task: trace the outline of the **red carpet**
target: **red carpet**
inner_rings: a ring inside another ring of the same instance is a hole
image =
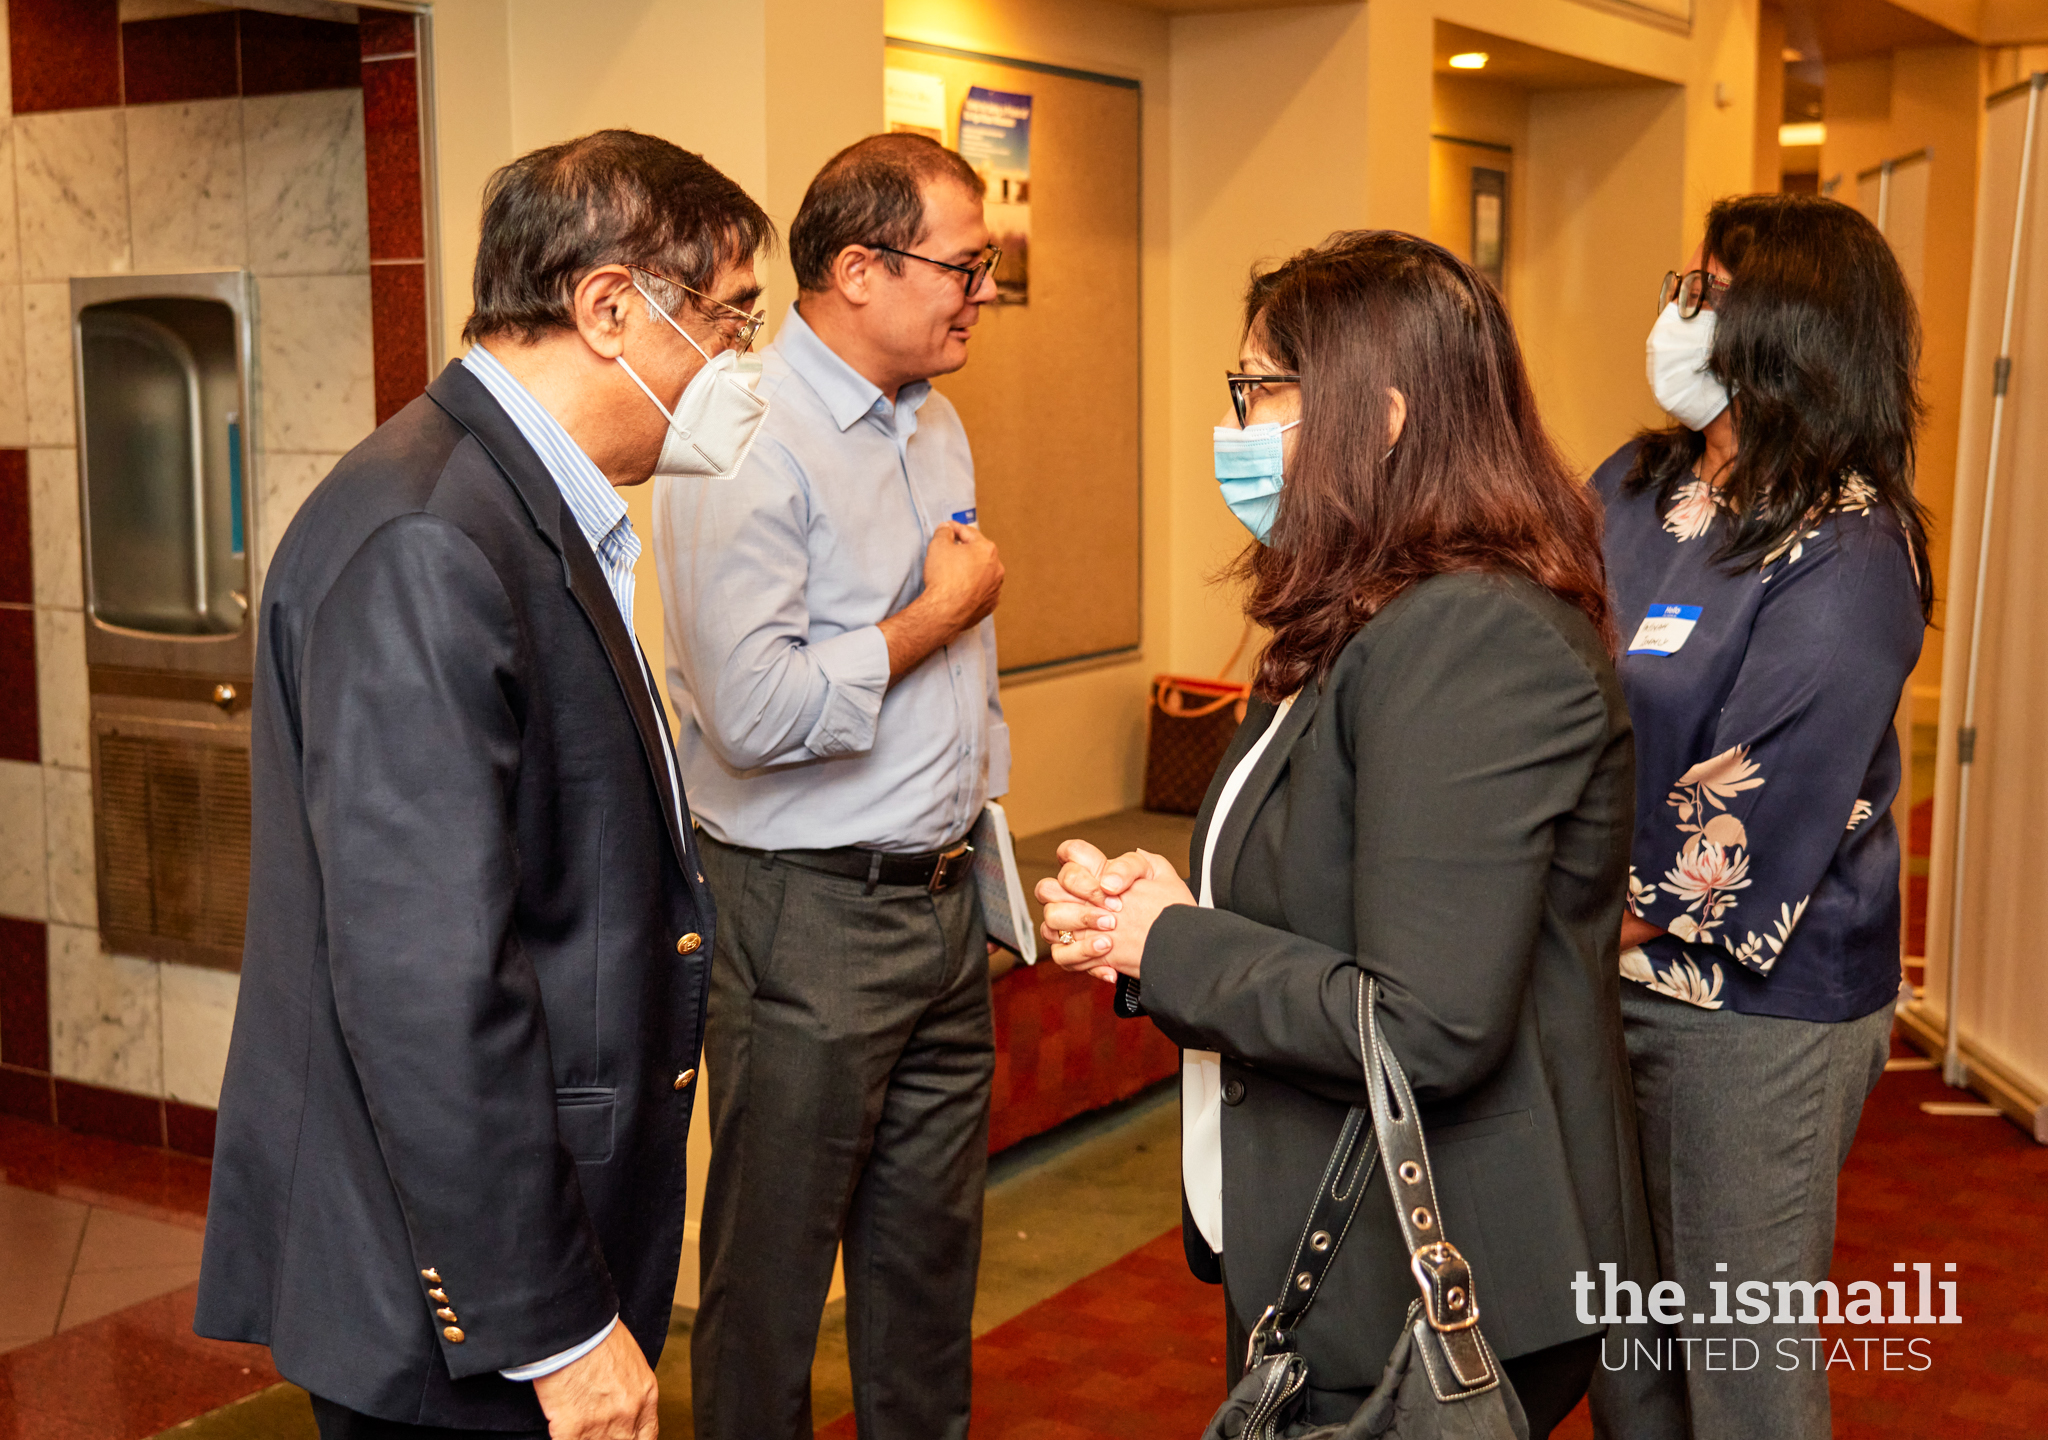
[[[1929,1117],[1918,1109],[1922,1099],[1974,1099],[1946,1089],[1934,1072],[1887,1073],[1867,1106],[1841,1186],[1835,1280],[1891,1281],[1893,1262],[1957,1262],[1959,1326],[1841,1328],[1849,1343],[1830,1370],[1837,1440],[2039,1440],[2048,1434],[2048,1276],[2040,1266],[2048,1228],[2048,1154],[2003,1119]],[[973,1434],[980,1440],[1195,1440],[1223,1395],[1221,1294],[1188,1275],[1176,1230],[1019,1315],[976,1342]],[[1878,1344],[1867,1370],[1858,1355],[1861,1336],[1927,1338],[1930,1369],[1884,1371]],[[1583,1406],[1554,1433],[1561,1440],[1589,1440],[1591,1428]],[[851,1415],[818,1432],[842,1440],[856,1436]]]
[[[974,1402],[971,1433],[979,1440],[1196,1440],[1223,1396],[1222,1290],[1196,1281],[1188,1272],[1177,1228],[982,1336],[974,1345]],[[817,1431],[819,1435],[849,1440],[857,1433],[850,1413]]]

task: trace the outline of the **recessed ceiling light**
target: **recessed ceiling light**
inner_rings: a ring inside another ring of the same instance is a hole
[[[1817,146],[1825,143],[1825,124],[1821,122],[1789,123],[1780,125],[1778,138],[1781,147],[1798,147]]]
[[[1486,52],[1475,52],[1456,53],[1450,57],[1448,63],[1451,68],[1463,70],[1482,70],[1488,62],[1489,56]]]

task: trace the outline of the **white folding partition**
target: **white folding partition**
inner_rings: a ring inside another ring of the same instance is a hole
[[[1923,1039],[1943,1046],[1949,1083],[1971,1085],[2048,1144],[2048,960],[2041,919],[2048,896],[2048,192],[2046,74],[1990,98],[1985,119],[1949,573],[1942,588],[1946,634],[1925,991],[1901,1016]]]

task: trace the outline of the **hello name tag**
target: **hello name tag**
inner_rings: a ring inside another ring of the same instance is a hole
[[[1682,647],[1694,629],[1702,612],[1699,606],[1667,604],[1651,606],[1630,644],[1626,654],[1672,655]]]

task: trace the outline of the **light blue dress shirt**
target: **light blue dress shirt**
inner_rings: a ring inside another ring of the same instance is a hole
[[[967,437],[950,402],[923,381],[902,388],[894,404],[820,340],[793,307],[763,361],[758,390],[770,408],[741,471],[727,480],[658,479],[655,548],[667,630],[667,684],[680,721],[679,756],[695,819],[722,842],[766,850],[868,847],[902,854],[934,851],[966,837],[988,797],[1009,787],[1009,736],[1001,711],[992,618],[952,640],[892,686],[886,643],[877,625],[922,592],[924,551],[939,524],[975,510],[973,463]]]
[[[635,569],[643,545],[615,488],[556,419],[533,396],[487,349],[477,344],[464,355],[462,364],[484,385],[533,448],[554,481],[598,563],[632,640],[660,727],[678,833],[689,843],[690,828],[682,814],[682,790],[673,742],[665,722],[659,688],[633,630]]]

